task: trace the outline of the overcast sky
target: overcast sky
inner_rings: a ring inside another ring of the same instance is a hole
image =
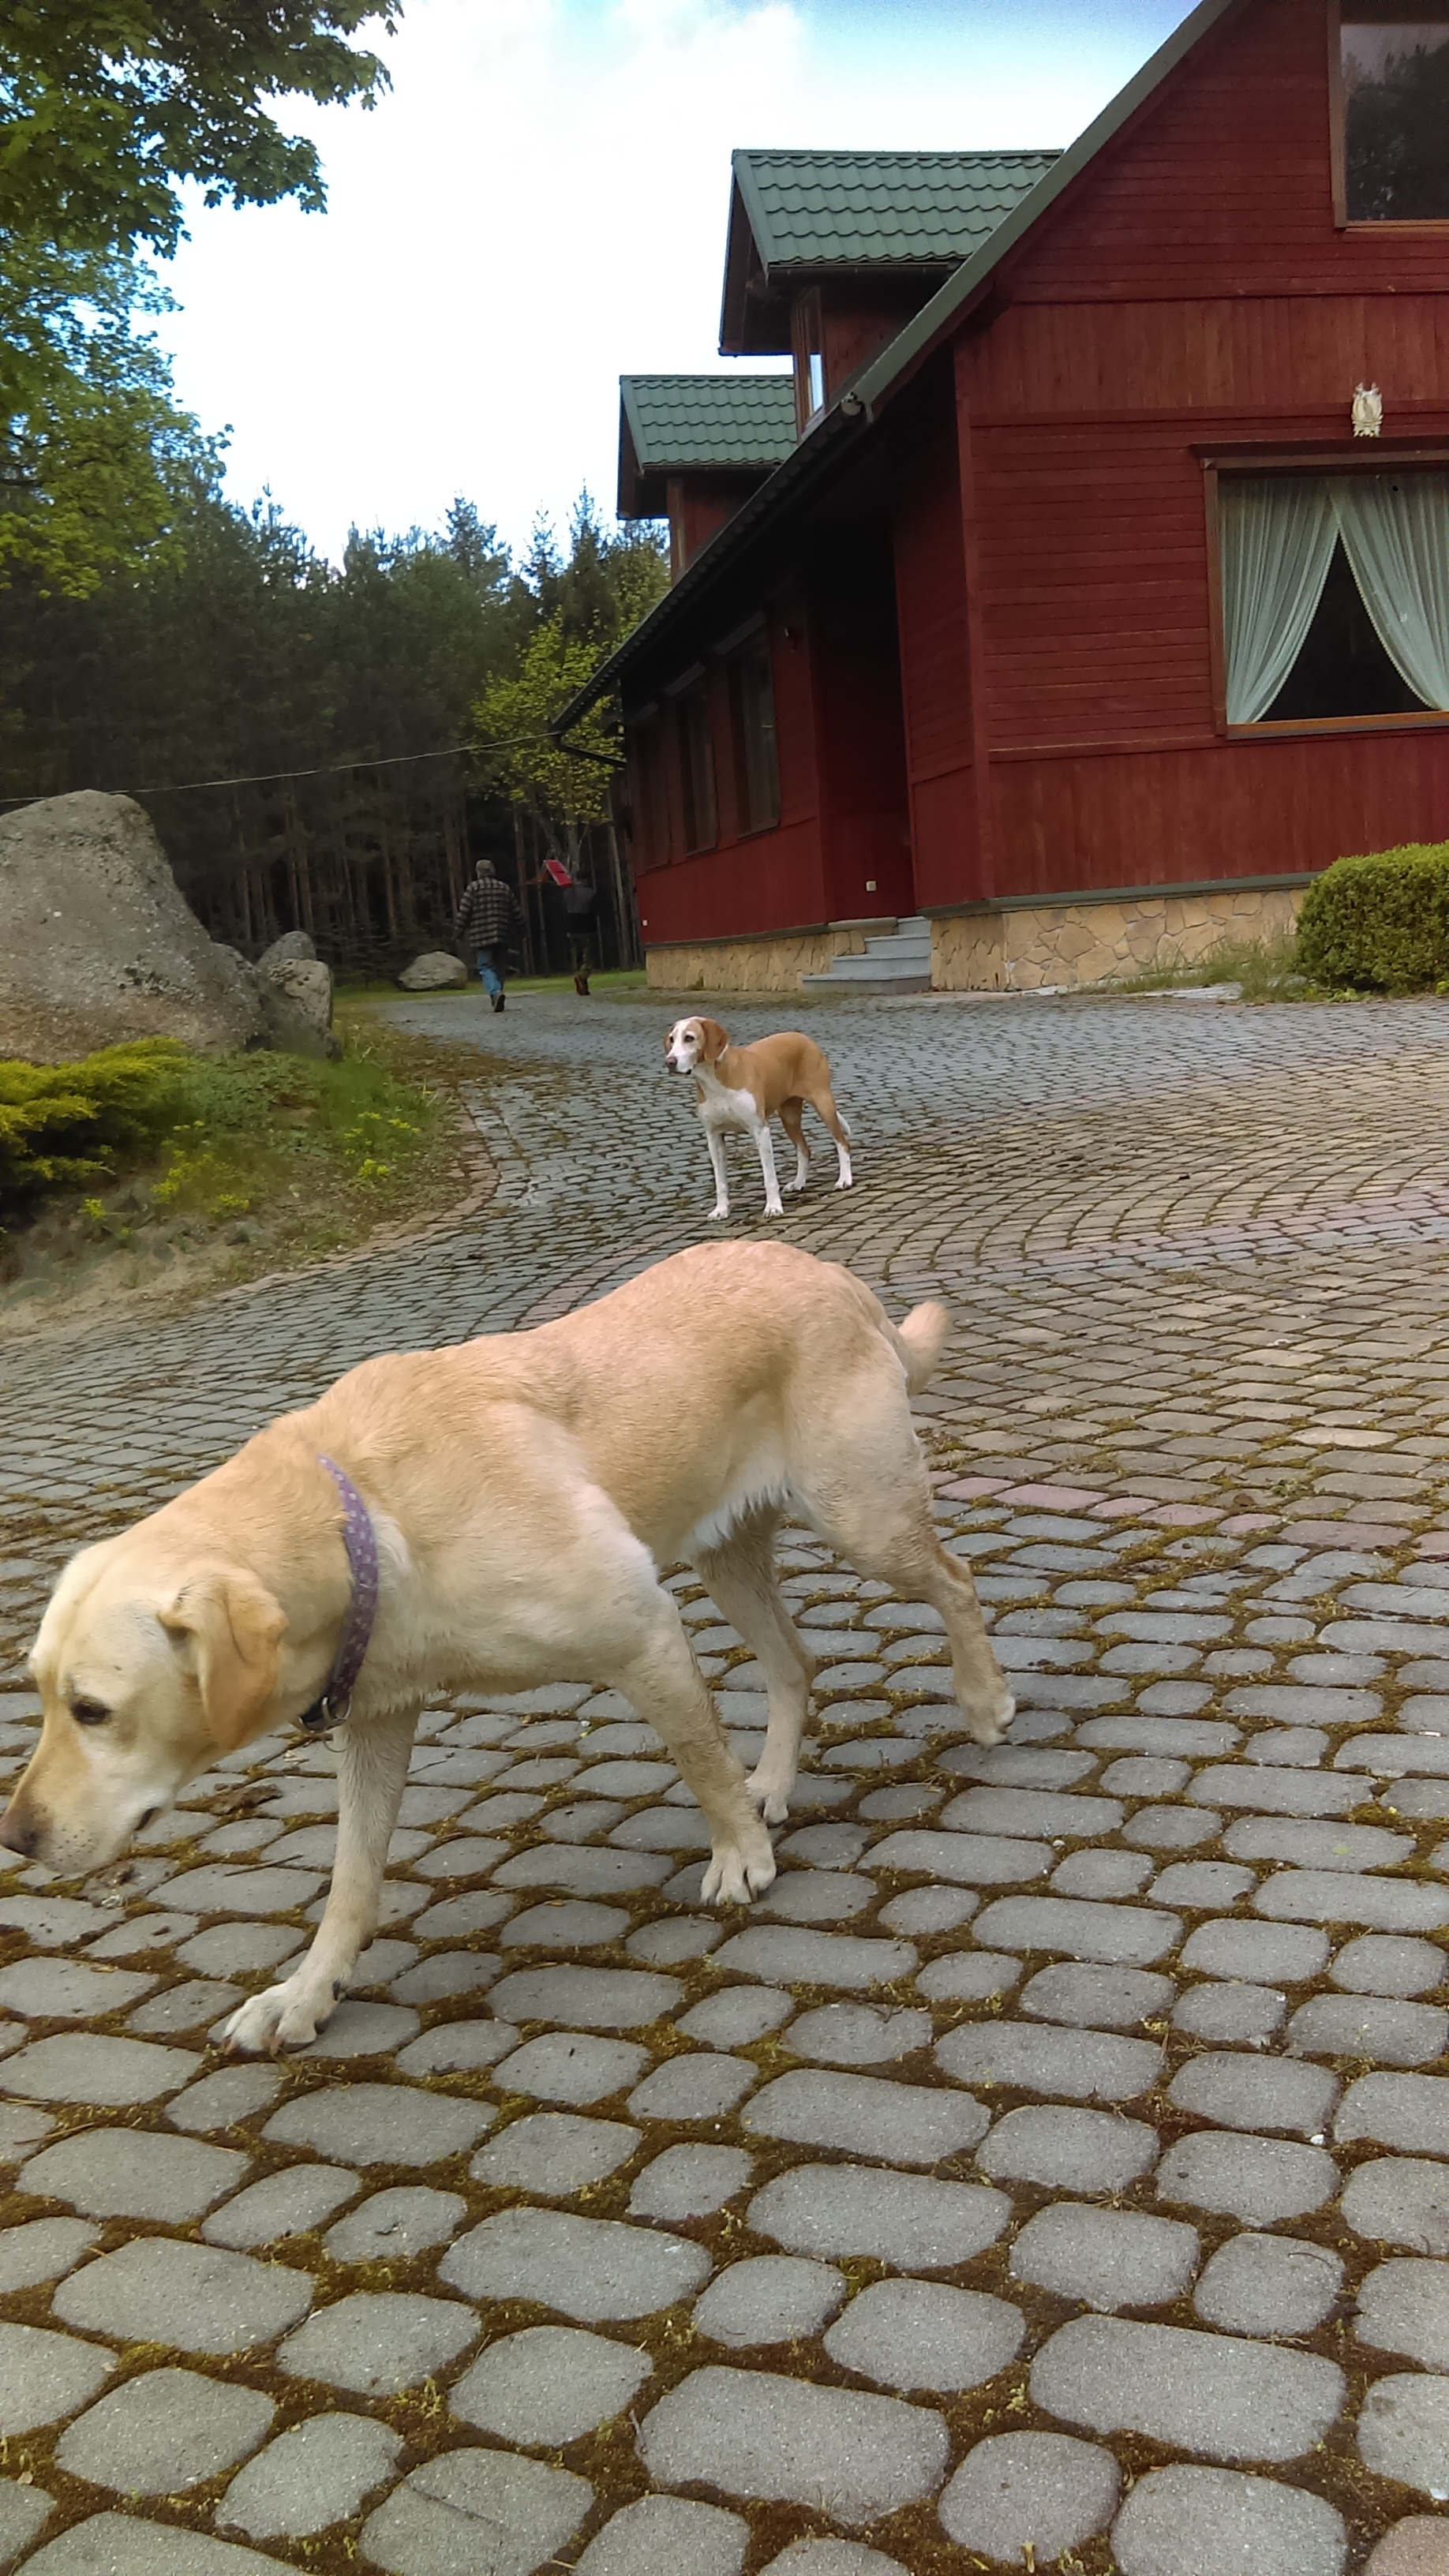
[[[199,210],[168,279],[184,308],[163,325],[181,397],[209,429],[231,426],[229,490],[249,502],[265,485],[322,550],[340,555],[349,526],[432,526],[461,491],[519,547],[540,512],[562,526],[583,483],[613,509],[619,373],[715,368],[732,146],[969,147],[1061,145],[1071,140],[1188,12],[1188,0],[409,0],[400,33],[383,45],[394,86],[377,110],[283,111],[319,142],[330,192],[329,212]]]

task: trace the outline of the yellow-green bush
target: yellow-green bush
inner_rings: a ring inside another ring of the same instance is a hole
[[[1398,992],[1432,989],[1449,977],[1449,844],[1407,846],[1375,854],[1346,857],[1334,864],[1310,887],[1298,919],[1298,958],[1301,971],[1321,985]]]
[[[111,1173],[118,1158],[134,1154],[165,1127],[178,1076],[187,1061],[184,1049],[171,1040],[152,1038],[110,1047],[77,1062],[50,1067],[0,1058],[0,1201],[29,1199],[58,1187],[79,1185]]]

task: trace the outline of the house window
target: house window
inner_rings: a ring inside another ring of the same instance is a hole
[[[714,847],[717,836],[716,799],[709,702],[704,687],[695,687],[677,703],[675,710],[686,852],[694,852]]]
[[[1449,0],[1339,0],[1337,53],[1339,132],[1336,137],[1341,219],[1350,223],[1449,222]]]
[[[772,828],[779,822],[780,802],[772,670],[768,645],[762,637],[731,663],[729,671],[730,699],[739,830],[742,835]]]
[[[824,408],[826,397],[826,385],[823,353],[817,348],[812,348],[808,353],[808,399],[811,418]]]
[[[1449,712],[1449,472],[1405,470],[1332,475],[1224,474],[1219,485],[1225,713],[1229,726]]]

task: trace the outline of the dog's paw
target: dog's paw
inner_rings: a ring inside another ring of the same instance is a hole
[[[838,1190],[848,1190],[854,1187],[853,1176],[839,1178],[835,1186]]]
[[[778,1197],[767,1201],[763,1212],[766,1218],[781,1217],[785,1214],[782,1201]]]
[[[1016,1712],[1016,1703],[1011,1693],[1004,1690],[989,1708],[975,1710],[962,1706],[971,1737],[978,1744],[988,1747],[1004,1740],[1011,1721]]]
[[[783,1195],[803,1195],[808,1183],[803,1179],[789,1182],[783,1185]]]
[[[717,1205],[710,1210],[710,1222],[727,1220],[730,1212],[728,1204]]]
[[[794,1784],[793,1775],[788,1779],[780,1779],[767,1772],[763,1759],[747,1777],[746,1788],[767,1824],[778,1824],[788,1817],[790,1795]]]
[[[701,1884],[704,1903],[747,1904],[752,1896],[763,1894],[776,1878],[776,1864],[773,1849],[762,1824],[746,1831],[739,1841],[717,1843]]]
[[[319,1988],[294,1978],[262,1991],[237,2009],[224,2027],[223,2044],[230,2054],[273,2055],[310,2045],[329,2019],[337,1998],[329,1985]]]

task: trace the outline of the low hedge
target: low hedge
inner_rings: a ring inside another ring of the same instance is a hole
[[[110,1047],[77,1062],[45,1067],[20,1059],[0,1059],[0,1204],[27,1201],[58,1187],[79,1186],[110,1174],[118,1158],[133,1154],[166,1128],[179,1077],[188,1060],[185,1048],[166,1038],[150,1038]]]
[[[1449,978],[1449,844],[1406,846],[1384,852],[1340,859],[1311,885],[1299,914],[1297,944],[1300,970],[1319,985],[1397,992],[1431,989]]]

